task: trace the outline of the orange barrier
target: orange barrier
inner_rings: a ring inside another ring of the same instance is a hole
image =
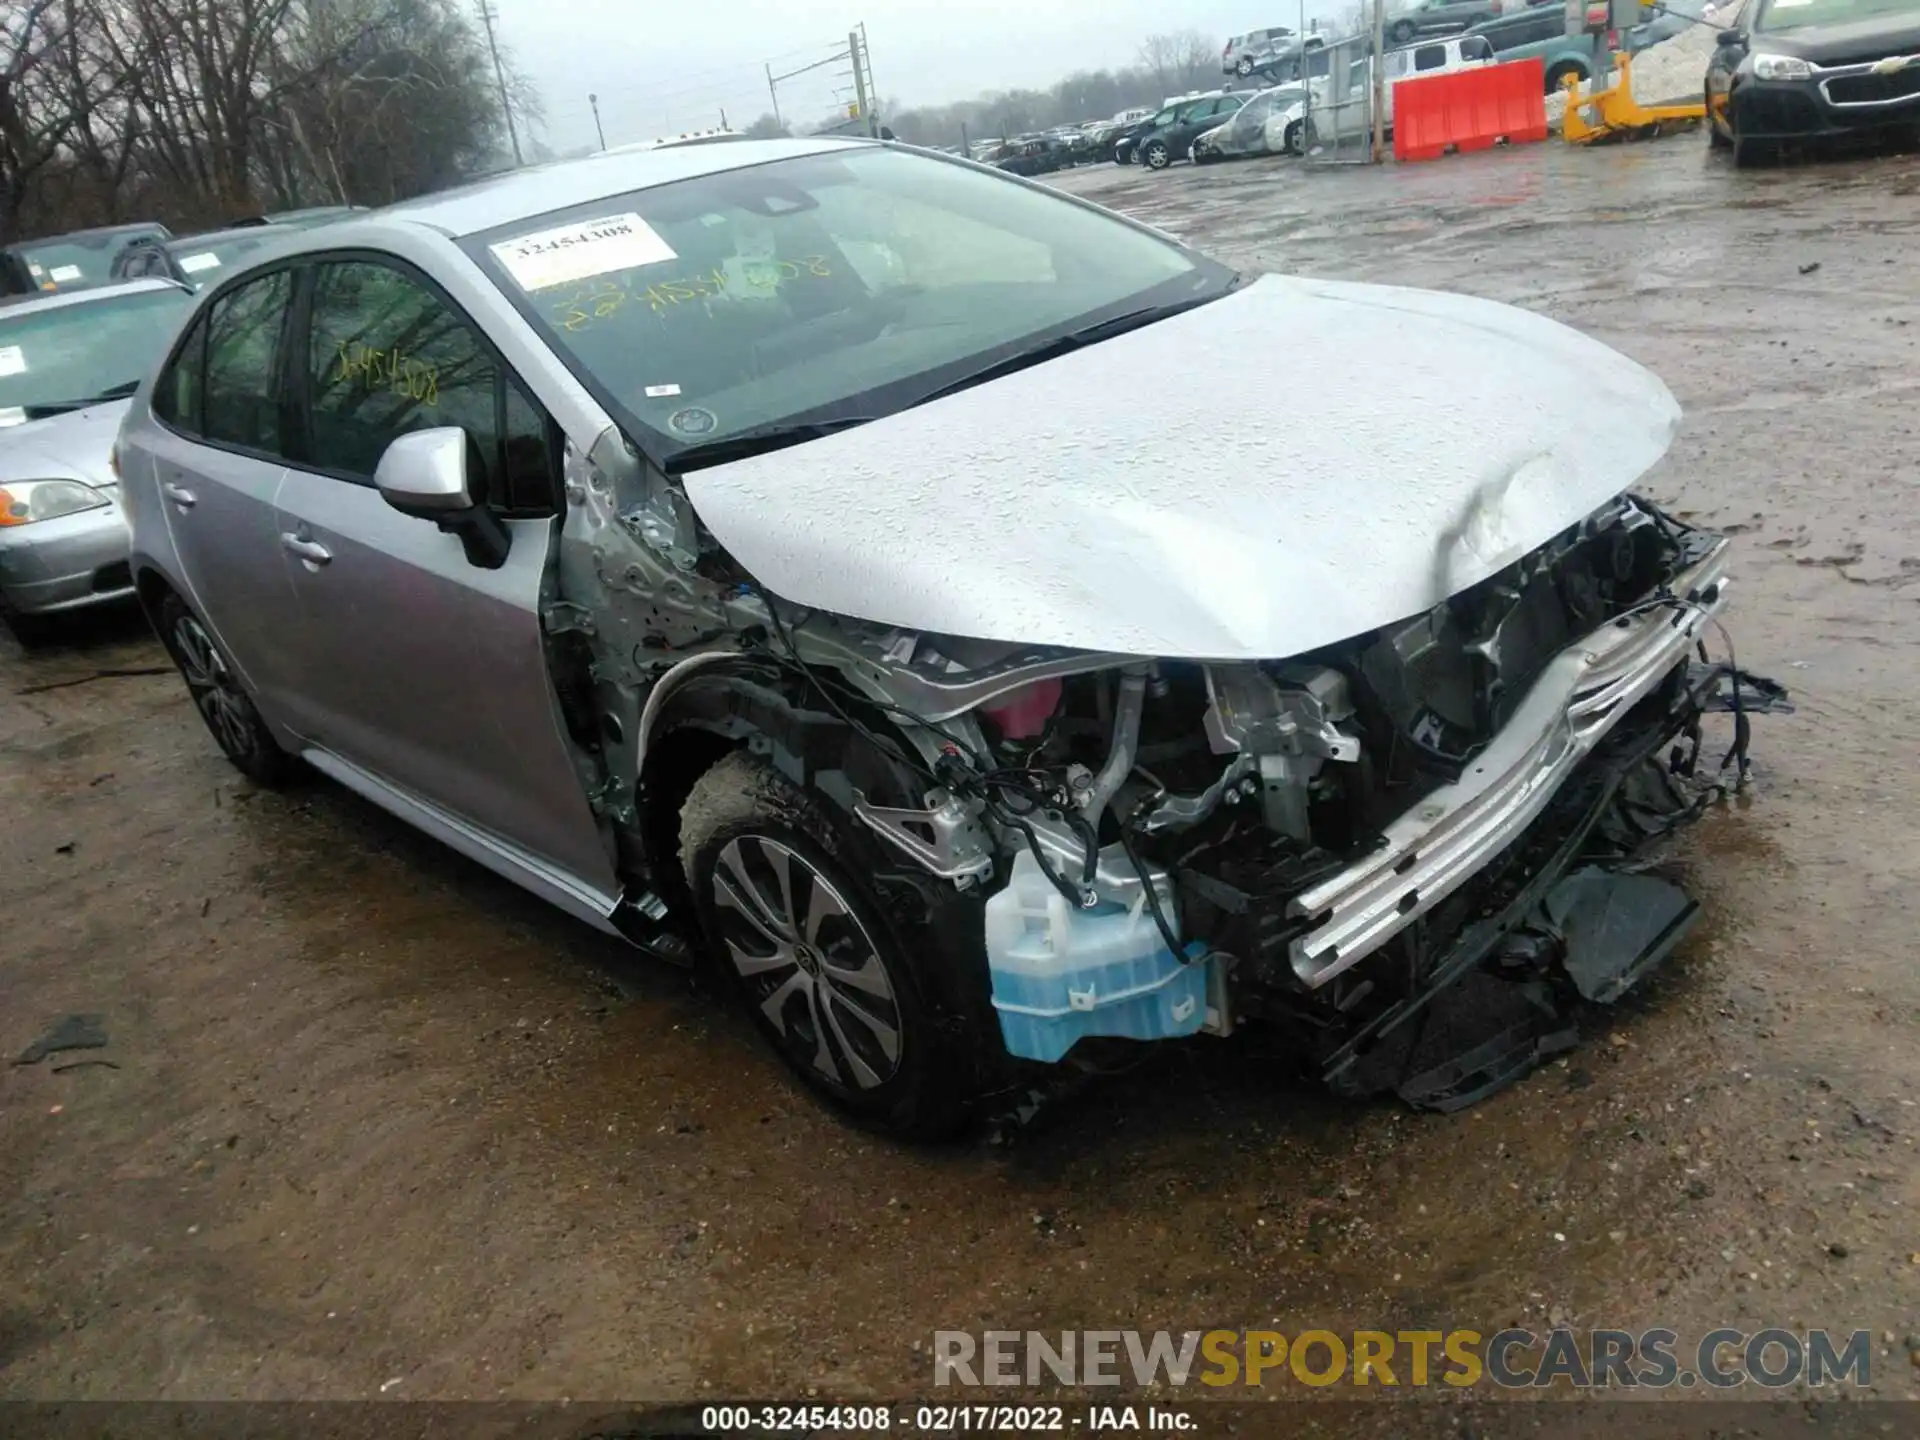
[[[1451,149],[1463,152],[1488,148],[1500,141],[1519,144],[1547,138],[1543,61],[1533,58],[1401,80],[1393,89],[1393,144],[1396,161],[1435,159]]]

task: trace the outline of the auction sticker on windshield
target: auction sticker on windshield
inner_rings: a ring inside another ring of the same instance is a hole
[[[627,213],[539,232],[491,245],[491,251],[522,290],[534,291],[678,258],[677,253],[636,213]]]
[[[0,377],[6,377],[24,373],[28,368],[23,351],[19,346],[0,346]]]
[[[184,257],[179,261],[181,270],[188,273],[195,273],[220,266],[219,256],[211,252],[202,252]]]

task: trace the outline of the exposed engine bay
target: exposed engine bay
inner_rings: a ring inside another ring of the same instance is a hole
[[[665,508],[620,517],[679,571],[628,577],[651,607],[595,606],[597,707],[637,735],[636,767],[691,708],[708,731],[768,748],[793,778],[828,795],[913,871],[987,905],[987,951],[1004,1037],[1014,1057],[1052,1062],[1084,1036],[1156,1039],[1265,1022],[1287,1027],[1329,1081],[1356,1094],[1386,1088],[1438,1109],[1471,1102],[1572,1042],[1560,1000],[1612,1001],[1682,939],[1695,907],[1675,886],[1631,871],[1657,842],[1746,773],[1749,714],[1785,703],[1780,689],[1706,657],[1725,597],[1724,542],[1629,494],[1433,609],[1302,656],[1225,664],[1024,647],[898,630],[788,605],[697,543],[694,528]],[[1716,771],[1700,774],[1703,714],[1731,711],[1736,738]],[[614,824],[644,830],[617,797],[635,792],[618,768],[602,782]],[[832,736],[861,736],[858,757]]]

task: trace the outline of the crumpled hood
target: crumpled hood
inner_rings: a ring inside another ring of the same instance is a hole
[[[1201,308],[851,431],[685,477],[686,491],[703,523],[756,580],[793,602],[875,622],[989,640],[1180,658],[1234,660],[1289,657],[1418,613],[1495,573],[1629,487],[1669,448],[1681,413],[1666,387],[1646,369],[1576,331],[1523,310],[1454,294],[1270,276]]]
[[[46,479],[74,479],[98,488],[117,485],[108,461],[122,421],[132,402],[125,399],[107,402],[76,411],[0,429],[0,485],[9,480]]]

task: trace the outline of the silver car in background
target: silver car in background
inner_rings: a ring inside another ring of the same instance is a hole
[[[921,1135],[1137,1043],[1271,1026],[1336,1085],[1446,1107],[1525,1072],[1557,1043],[1556,1000],[1614,998],[1674,945],[1695,909],[1676,888],[1627,869],[1645,842],[1699,809],[1679,788],[1727,672],[1698,649],[1727,596],[1726,542],[1627,492],[1669,447],[1680,412],[1656,377],[1598,342],[1537,315],[1464,296],[1237,272],[1151,229],[1040,185],[900,146],[818,137],[613,154],[518,172],[310,232],[211,285],[120,434],[137,590],[220,747],[246,774],[271,783],[299,759],[590,924],[681,960],[701,955],[799,1077],[867,1122]],[[1273,338],[1314,359],[1319,408],[1279,452],[1257,422],[1289,384]],[[1177,375],[1195,401],[1177,411],[1110,403],[1146,375]],[[1390,405],[1378,397],[1379,355],[1405,356]]]
[[[173,283],[143,280],[15,300],[0,307],[0,611],[22,640],[44,638],[60,613],[127,598],[133,593],[128,557],[129,536],[111,463],[115,435],[134,391],[164,353],[193,304],[189,291]]]

